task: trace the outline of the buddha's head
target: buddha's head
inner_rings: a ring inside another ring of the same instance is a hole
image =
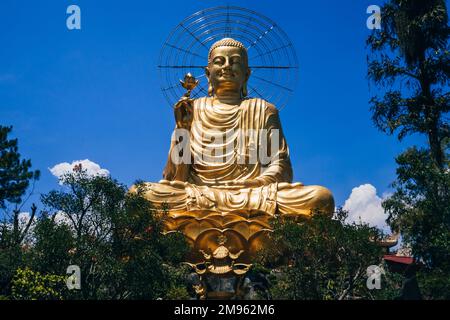
[[[248,66],[248,58],[247,51],[244,45],[240,42],[231,38],[224,38],[214,43],[209,50],[208,61],[208,65],[205,70],[209,82],[208,93],[211,97],[213,94],[230,93],[239,93],[242,98],[247,96],[247,84],[250,74],[250,70]]]

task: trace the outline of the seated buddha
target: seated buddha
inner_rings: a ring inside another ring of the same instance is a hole
[[[248,55],[245,46],[240,42],[230,38],[225,38],[213,44],[209,51],[208,62],[205,70],[208,81],[208,96],[194,99],[185,95],[174,106],[176,124],[166,166],[163,172],[163,179],[157,183],[143,183],[142,195],[157,207],[165,206],[170,219],[167,223],[168,230],[182,230],[194,243],[206,232],[215,232],[216,237],[223,236],[226,231],[239,233],[243,239],[241,244],[229,245],[237,250],[246,248],[246,244],[258,231],[270,229],[268,221],[275,215],[309,216],[314,209],[331,214],[334,210],[334,201],[331,192],[326,188],[314,185],[306,186],[301,183],[292,183],[293,175],[287,142],[283,134],[278,111],[276,107],[263,99],[247,97],[247,82],[251,74],[248,64]],[[212,252],[219,245],[198,244],[198,249],[208,249]],[[137,187],[133,186],[131,191],[137,191]],[[234,235],[227,235],[228,239]]]

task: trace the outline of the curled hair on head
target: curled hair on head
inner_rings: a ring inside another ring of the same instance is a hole
[[[232,47],[236,47],[242,49],[245,54],[246,61],[248,62],[247,54],[247,50],[243,44],[243,43],[231,38],[224,38],[214,43],[210,48],[208,55],[208,64],[211,60],[211,55],[213,50],[219,47],[223,47],[225,46]]]

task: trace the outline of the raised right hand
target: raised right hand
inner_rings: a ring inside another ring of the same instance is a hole
[[[193,115],[193,99],[189,99],[191,98],[184,96],[175,104],[174,109],[175,119],[177,128],[181,128],[189,130],[191,126]]]

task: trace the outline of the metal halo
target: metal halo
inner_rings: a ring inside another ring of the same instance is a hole
[[[207,95],[208,82],[204,70],[207,63],[209,47],[216,41],[226,37],[231,37],[243,43],[248,51],[249,63],[252,73],[248,82],[248,96],[262,98],[276,105],[278,109],[284,108],[293,93],[298,81],[298,62],[294,46],[284,31],[272,20],[252,10],[234,6],[219,6],[199,11],[184,19],[178,26],[174,28],[161,49],[158,66],[161,89],[169,105],[173,106],[185,92],[179,82],[188,71],[199,80],[199,84],[192,92],[192,98],[203,96]]]

